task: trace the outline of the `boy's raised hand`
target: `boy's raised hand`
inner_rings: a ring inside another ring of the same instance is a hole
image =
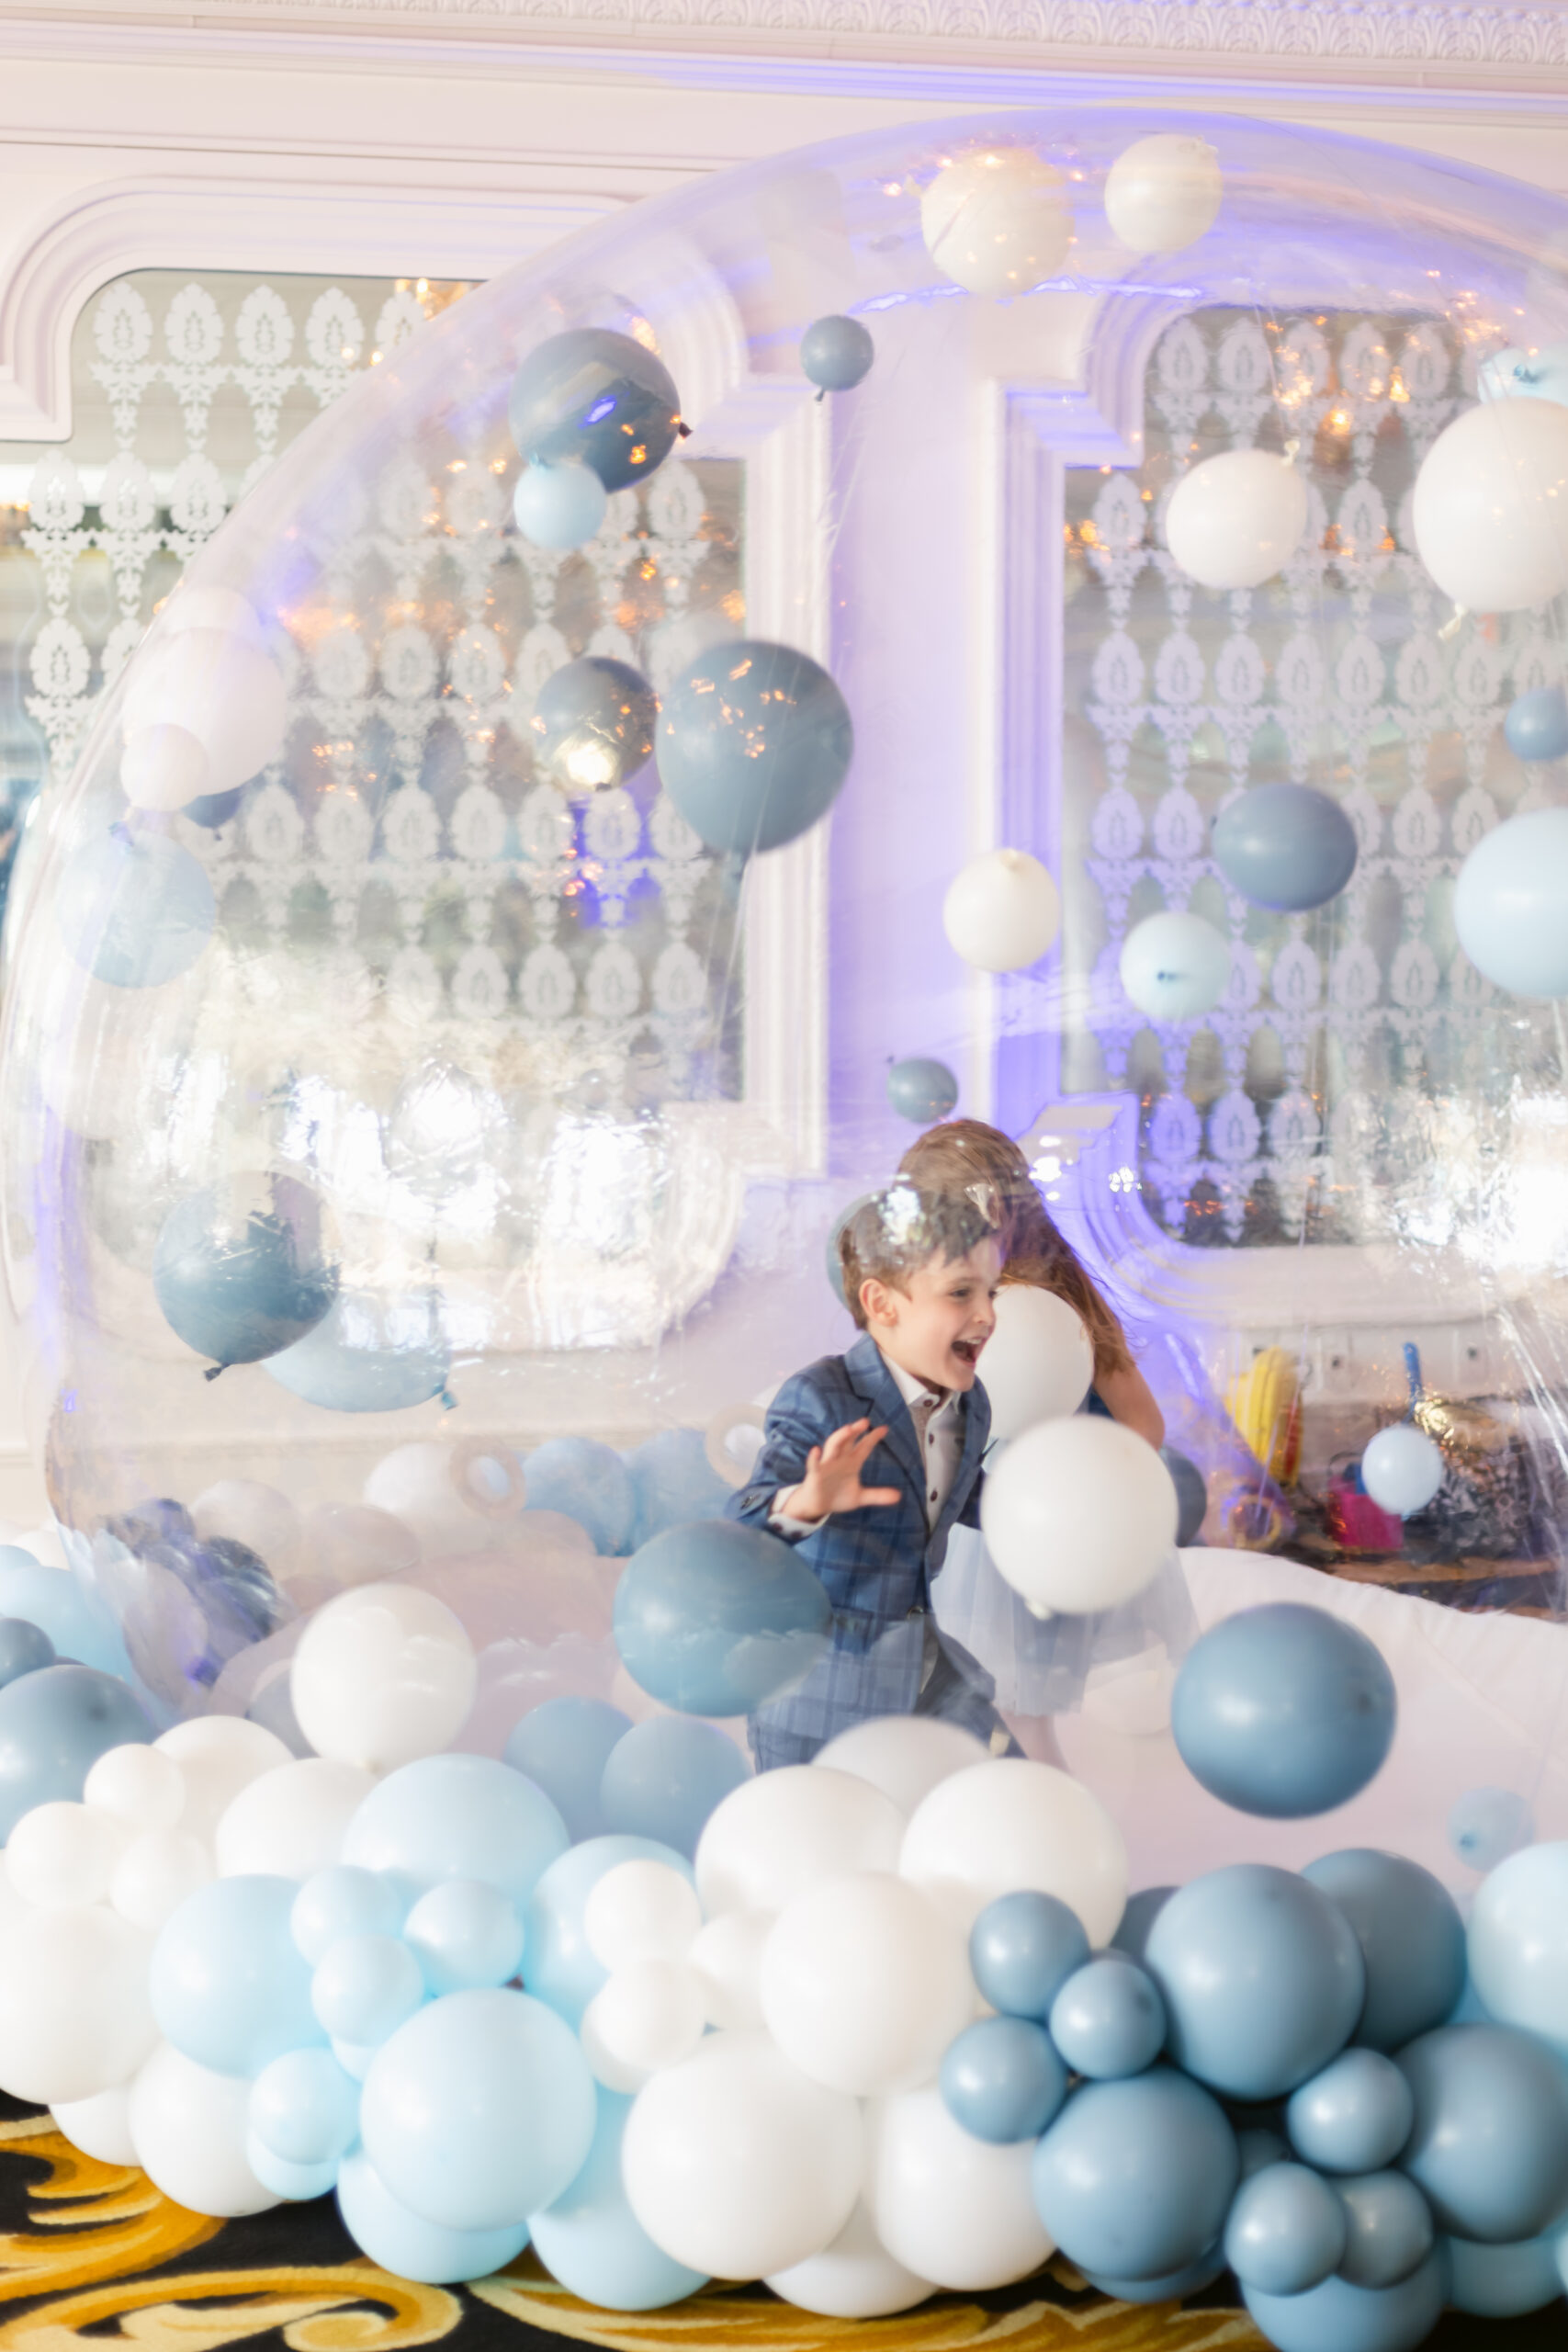
[[[810,1449],[805,1474],[789,1501],[791,1516],[814,1521],[832,1514],[870,1507],[897,1504],[903,1498],[897,1487],[863,1487],[860,1474],[870,1453],[886,1434],[886,1426],[871,1429],[865,1418],[835,1430],[823,1445]]]

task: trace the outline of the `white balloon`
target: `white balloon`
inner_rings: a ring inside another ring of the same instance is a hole
[[[1458,417],[1439,435],[1421,465],[1415,485],[1412,514],[1417,553],[1439,590],[1468,610],[1510,612],[1553,599],[1568,583],[1568,409],[1555,401],[1523,396],[1483,403]]]
[[[95,2160],[108,2165],[131,2167],[138,2162],[129,2126],[129,2083],[79,2101],[54,2103],[51,2111],[54,2122],[73,2146]]]
[[[275,1573],[299,1539],[301,1522],[295,1506],[282,1491],[264,1482],[241,1477],[220,1480],[198,1495],[190,1510],[196,1532],[204,1542],[216,1537],[242,1543],[259,1555]]]
[[[113,1910],[135,1926],[154,1935],[186,1898],[215,1875],[209,1846],[182,1827],[149,1830],[132,1839],[118,1860],[108,1893]]]
[[[301,1532],[301,1557],[310,1577],[332,1588],[347,1588],[399,1575],[420,1562],[422,1547],[419,1536],[400,1520],[380,1508],[363,1504],[327,1504],[318,1506],[306,1516]]]
[[[1541,2035],[1568,2058],[1568,1842],[1557,1841],[1527,1847],[1507,1857],[1483,1879],[1473,1898],[1467,1928],[1469,1971],[1476,1993],[1487,2012],[1497,2020]]]
[[[175,1724],[152,1744],[179,1766],[186,1791],[185,1805],[179,1817],[179,1827],[198,1838],[209,1840],[218,1820],[241,1789],[265,1771],[293,1760],[286,1743],[264,1727],[236,1716],[210,1715]]]
[[[0,2086],[16,2097],[43,2104],[89,2098],[129,2080],[158,2039],[146,1986],[152,1942],[148,1937],[104,1906],[34,1911],[0,1942]]]
[[[1258,587],[1279,572],[1297,550],[1309,517],[1309,497],[1304,479],[1289,459],[1265,449],[1224,452],[1195,464],[1178,482],[1166,510],[1165,529],[1169,553],[1190,578],[1210,590],[1231,591]]]
[[[1171,253],[1183,249],[1205,233],[1218,215],[1224,191],[1216,151],[1201,138],[1184,133],[1157,133],[1136,141],[1118,156],[1108,175],[1104,199],[1108,225],[1118,241],[1136,253]]]
[[[366,1480],[362,1492],[363,1503],[392,1515],[416,1534],[426,1558],[490,1547],[496,1540],[497,1523],[514,1520],[524,1508],[525,1490],[523,1465],[513,1451],[500,1442],[418,1441],[399,1446],[382,1459]]]
[[[989,1752],[985,1744],[957,1724],[935,1717],[883,1716],[867,1719],[833,1737],[811,1758],[812,1769],[824,1768],[847,1772],[878,1788],[907,1818],[938,1781],[987,1758]]]
[[[1076,1413],[1091,1385],[1094,1367],[1094,1346],[1081,1317],[1065,1298],[1031,1283],[1006,1283],[995,1300],[996,1325],[983,1350],[981,1374],[990,1408],[992,1442],[1005,1443],[1038,1422]]]
[[[1367,1495],[1382,1509],[1400,1518],[1416,1513],[1433,1500],[1443,1482],[1445,1464],[1441,1451],[1430,1436],[1413,1423],[1402,1422],[1382,1429],[1366,1444],[1361,1458],[1361,1480]]]
[[[750,2279],[790,2267],[829,2245],[848,2222],[858,2194],[864,2154],[861,2111],[856,2100],[810,2081],[761,2033],[710,2037],[684,2064],[657,2075],[637,2097],[621,2143],[623,2181],[634,2214],[649,2235],[671,2257],[707,2276]]]
[[[970,2292],[998,2287],[1029,2275],[1048,2258],[1055,2247],[1036,2211],[1032,2185],[1033,2142],[998,2145],[982,2142],[965,2132],[949,2113],[939,2088],[932,2086],[886,2101],[868,2117],[867,2198],[874,2228],[892,2256],[912,2269],[917,2261],[938,2288]]]
[[[283,747],[287,723],[287,694],[281,672],[265,651],[234,632],[210,628],[166,633],[161,645],[150,646],[132,669],[123,709],[123,725],[128,738],[161,725],[178,726],[199,741],[209,763],[206,790],[218,793],[241,786],[276,758]]]
[[[808,1766],[784,1767],[748,1780],[723,1800],[709,1817],[698,1842],[694,1863],[697,1891],[706,1919],[732,1910],[775,1911],[822,1878],[857,1871],[895,1869],[905,1826],[902,1815],[880,1791],[858,1776]]]
[[[1027,148],[999,146],[961,156],[942,168],[922,194],[921,231],[929,254],[942,273],[971,292],[988,296],[1026,291],[1058,272],[1073,243],[1073,224],[1064,176]]]
[[[956,953],[974,968],[993,972],[1018,970],[1037,962],[1053,944],[1060,926],[1061,908],[1057,888],[1046,868],[1029,853],[1010,847],[987,852],[964,866],[949,886],[943,899],[942,917],[945,934]]]
[[[863,2196],[838,2238],[819,2254],[786,2270],[773,2273],[765,2282],[774,2293],[796,2306],[824,2315],[853,2319],[890,2315],[912,2308],[935,2291],[932,2282],[916,2276],[888,2252],[878,2236],[872,2217]]]
[[[774,1920],[774,1913],[739,1910],[725,1913],[707,1924],[691,1947],[687,1961],[701,1988],[707,2024],[723,2030],[760,2026],[762,2022],[760,1991],[761,1958]]]
[[[126,735],[120,763],[120,787],[131,807],[164,812],[178,810],[208,793],[211,767],[203,743],[185,727],[162,721]]]
[[[604,1967],[614,1971],[629,1962],[643,1960],[682,1961],[704,1926],[701,1906],[689,1879],[670,1865],[645,1859],[620,1863],[604,1873],[591,1889],[583,1911],[583,1932],[590,1950]]]
[[[241,593],[222,586],[198,584],[183,578],[159,616],[163,633],[179,635],[197,629],[223,631],[260,646],[263,640],[261,623],[253,606]]]
[[[379,1772],[446,1748],[469,1714],[477,1685],[477,1664],[471,1642],[456,1614],[435,1597],[413,1587],[380,1584],[355,1587],[329,1601],[309,1623],[294,1654],[289,1685],[296,1720],[319,1757]]]
[[[56,1801],[35,1806],[17,1822],[6,1849],[8,1873],[15,1891],[28,1903],[50,1908],[77,1907],[107,1899],[114,1870],[128,1836],[124,1826],[111,1815],[78,1803]]]
[[[250,2080],[214,2073],[163,2041],[147,2059],[130,2089],[130,2126],[138,2161],[157,2188],[175,2203],[209,2215],[233,2219],[266,2211],[283,2201],[257,2180],[245,2156]]]
[[[1201,1017],[1223,1001],[1232,969],[1229,944],[1213,925],[1189,911],[1165,911],[1149,916],[1132,928],[1123,943],[1119,966],[1122,987],[1134,1007],[1154,1021],[1173,1022]]]
[[[1038,1424],[1012,1442],[986,1478],[980,1511],[987,1543],[998,1572],[1037,1613],[1089,1614],[1119,1605],[1148,1587],[1175,1546],[1180,1508],[1172,1478],[1156,1450],[1125,1426],[1100,1416],[1076,1416]]]
[[[590,2004],[583,2019],[583,2043],[592,2066],[595,2053],[606,2055],[617,2068],[642,2077],[676,2065],[690,2056],[702,2040],[705,2022],[703,1990],[694,1972],[682,1962],[664,1959],[643,1959],[617,1967]],[[619,2079],[608,2086],[626,2087]]]
[[[927,1797],[908,1826],[899,1863],[900,1875],[924,1889],[967,1934],[981,1908],[1003,1894],[1027,1888],[1052,1894],[1074,1910],[1096,1950],[1110,1943],[1126,1904],[1129,1860],[1118,1825],[1091,1792],[1064,1771],[1025,1759],[998,1758],[946,1780]]]
[[[187,1801],[185,1778],[172,1756],[148,1744],[130,1743],[105,1751],[90,1768],[84,1787],[84,1804],[138,1831],[172,1827],[179,1821]]]
[[[216,1826],[215,1854],[219,1876],[271,1875],[301,1880],[338,1861],[350,1819],[376,1784],[369,1770],[317,1757],[283,1765],[251,1782],[231,1804]]]
[[[932,2078],[949,2044],[974,2015],[975,1995],[964,1939],[949,1917],[914,1885],[890,1873],[866,1872],[825,1881],[801,1894],[782,1911],[764,1949],[759,1985],[764,2021],[785,2055],[814,2079],[835,2090],[871,2098],[914,2087]]]

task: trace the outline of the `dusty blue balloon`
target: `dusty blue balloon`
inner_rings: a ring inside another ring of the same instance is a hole
[[[1370,2048],[1351,2048],[1292,2093],[1285,2112],[1291,2143],[1303,2162],[1328,2173],[1361,2174],[1382,2170],[1395,2162],[1408,2139],[1415,2114],[1409,2083],[1390,2058]]]
[[[292,1880],[260,1874],[220,1877],[186,1897],[162,1928],[152,1950],[149,1976],[150,2005],[163,2034],[182,2053],[218,2073],[252,2077],[289,2050],[325,2043],[326,2035],[310,2007],[311,1974],[291,1938],[290,1916],[299,1889]]]
[[[1366,1996],[1354,2039],[1359,2044],[1388,2053],[1448,2019],[1464,1986],[1465,1928],[1451,1896],[1432,1873],[1404,1857],[1365,1848],[1336,1851],[1307,1865],[1303,1872],[1348,1920],[1360,1946],[1366,1973]]]
[[[1099,2080],[1138,2075],[1156,2061],[1166,2038],[1167,2019],[1158,1989],[1142,1966],[1123,1954],[1097,1957],[1069,1977],[1055,1996],[1049,2016],[1050,2035],[1062,2057],[1075,2073]]]
[[[1562,2297],[1565,2280],[1559,2267],[1557,2233],[1516,2244],[1481,2245],[1452,2236],[1446,2241],[1452,2273],[1449,2301],[1455,2310],[1477,2316],[1515,2317],[1545,2308]]]
[[[1170,2274],[1149,2279],[1117,2278],[1086,2270],[1082,2273],[1088,2284],[1112,2301],[1137,2305],[1145,2305],[1182,2299],[1203,2291],[1222,2276],[1226,2267],[1222,2246],[1214,2246],[1197,2260]]]
[[[326,2034],[336,2040],[368,2047],[382,2042],[416,2011],[426,1996],[423,1977],[417,1957],[399,1937],[372,1934],[344,1936],[331,1945],[316,1967],[311,1982],[311,2006]]]
[[[1270,910],[1300,912],[1324,905],[1344,890],[1354,870],[1359,851],[1354,828],[1340,805],[1321,791],[1296,783],[1280,782],[1257,786],[1243,793],[1216,818],[1213,831],[1213,854],[1225,878],[1249,902]]]
[[[83,1664],[54,1664],[19,1677],[0,1689],[0,1842],[7,1841],[17,1820],[35,1806],[50,1801],[80,1801],[90,1767],[107,1750],[121,1744],[151,1742],[154,1728],[128,1685]]]
[[[1032,2169],[1033,2194],[1040,2219],[1067,2257],[1085,2270],[1117,2278],[1156,2278],[1197,2262],[1219,2240],[1238,2177],[1239,2163],[1234,2132],[1217,2101],[1189,2077],[1162,2066],[1133,2079],[1088,2084],[1075,2092],[1036,2148]]]
[[[958,1080],[945,1063],[927,1057],[908,1057],[895,1062],[888,1070],[886,1091],[892,1109],[901,1116],[923,1126],[946,1118],[956,1106],[959,1093]]]
[[[128,1682],[133,1671],[117,1618],[100,1594],[75,1576],[40,1566],[30,1554],[17,1546],[0,1544],[0,1609],[9,1617],[27,1619],[49,1636],[58,1656]]]
[[[875,345],[869,332],[858,320],[840,314],[829,314],[817,320],[806,330],[799,345],[800,365],[808,380],[826,392],[852,390],[863,380],[875,359]]]
[[[78,847],[62,867],[56,888],[55,910],[60,930],[73,960],[99,980],[121,988],[157,988],[186,972],[201,954],[212,933],[216,910],[211,884],[198,859],[165,835],[117,826]]]
[[[527,1990],[550,2005],[575,2030],[585,2008],[606,1981],[607,1972],[589,1950],[583,1927],[583,1910],[591,1891],[608,1871],[630,1860],[654,1860],[674,1868],[694,1884],[690,1860],[670,1847],[646,1837],[617,1835],[596,1838],[574,1846],[540,1876],[525,1911],[524,1983]]]
[[[636,1500],[636,1520],[631,1546],[633,1550],[676,1524],[721,1515],[730,1489],[708,1462],[705,1432],[692,1428],[666,1429],[623,1456]]]
[[[661,1703],[681,1712],[720,1718],[749,1713],[800,1680],[826,1651],[832,1615],[825,1589],[790,1546],[776,1537],[729,1521],[713,1520],[678,1525],[642,1546],[621,1577],[615,1599],[614,1630],[621,1660],[638,1686]]]
[[[971,2135],[988,2143],[1006,2144],[1037,2138],[1056,2118],[1067,2096],[1068,2072],[1044,2028],[1031,2019],[1000,2015],[976,2022],[957,2036],[944,2054],[940,2075],[941,2093],[950,2114]]]
[[[22,1618],[0,1617],[0,1688],[24,1676],[57,1663],[57,1653],[47,1634],[31,1622]]]
[[[703,1829],[717,1804],[751,1775],[749,1762],[732,1741],[712,1724],[682,1717],[659,1716],[632,1728],[613,1747],[604,1764],[600,1789],[600,1809],[606,1832],[653,1838],[693,1859]]]
[[[1207,1873],[1177,1891],[1161,1910],[1148,1935],[1144,1963],[1162,1992],[1169,2026],[1168,2047],[1177,2063],[1200,2080],[1236,2100],[1258,2101],[1281,2097],[1318,2072],[1346,2045],[1355,2029],[1365,1996],[1365,1970],[1357,1939],[1341,1912],[1308,1880],[1269,1865],[1242,1863]]]
[[[744,856],[779,847],[809,830],[827,813],[844,782],[854,750],[853,728],[845,701],[829,674],[807,656],[785,646],[744,639],[722,644],[704,654],[675,681],[665,696],[658,734],[659,776],[679,813],[710,848]]]
[[[1423,2191],[1442,2229],[1483,2243],[1520,2241],[1540,2234],[1568,2207],[1568,2071],[1549,2045],[1517,2029],[1492,2023],[1440,2027],[1404,2048],[1397,2061],[1414,2093],[1415,2120],[1402,2165]]]
[[[1224,2244],[1226,2262],[1243,2286],[1270,2294],[1296,2295],[1320,2283],[1337,2269],[1347,2243],[1347,2211],[1333,2187],[1304,2165],[1279,2161],[1243,2181],[1230,2210]]]
[[[1370,2290],[1336,2275],[1299,2296],[1272,2296],[1249,2288],[1244,2291],[1247,2312],[1279,2352],[1416,2352],[1438,2324],[1447,2298],[1450,2272],[1446,2249],[1436,2245],[1412,2276],[1394,2287]]]
[[[472,1755],[449,1753],[420,1758],[391,1772],[370,1792],[353,1816],[344,1839],[342,1860],[358,1868],[398,1873],[414,1895],[448,1878],[479,1879],[495,1887],[521,1908],[544,1871],[570,1844],[563,1820],[546,1794],[525,1777],[502,1762]]]
[[[350,2235],[368,2257],[388,2274],[423,2283],[452,2284],[488,2277],[513,2263],[529,2243],[526,2222],[485,2230],[452,2230],[426,2220],[392,2195],[358,2146],[344,2161],[338,2173],[337,2198],[340,2212]]]
[[[180,813],[204,829],[218,831],[237,814],[245,796],[245,787],[241,786],[223,792],[200,796],[185,806]]]
[[[417,1961],[428,1991],[435,1996],[457,1991],[502,1985],[516,1977],[525,1940],[522,1922],[514,1907],[499,1890],[481,1881],[453,1879],[430,1889],[412,1905],[401,1929],[407,1946]]]
[[[1176,1890],[1173,1886],[1156,1886],[1137,1891],[1130,1895],[1111,1941],[1111,1948],[1141,1962],[1153,1922]]]
[[[529,740],[536,762],[568,794],[582,797],[596,790],[618,787],[642,767],[651,754],[659,706],[654,689],[641,674],[626,662],[603,655],[584,655],[552,673],[538,691],[529,726]]]
[[[312,1968],[323,1959],[327,1951],[343,1936],[398,1934],[408,1906],[406,1892],[391,1875],[339,1863],[319,1870],[299,1884],[290,1913],[290,1931],[297,1951]]]
[[[589,1437],[565,1436],[547,1440],[525,1458],[525,1509],[552,1510],[575,1520],[586,1530],[601,1556],[624,1556],[631,1547],[637,1522],[637,1495],[625,1460],[614,1448]]]
[[[580,2301],[606,2310],[637,2311],[662,2308],[699,2290],[706,2277],[685,2267],[654,2245],[631,2211],[621,2178],[621,2142],[633,2101],[599,2086],[594,2137],[585,2164],[562,2197],[530,2218],[535,2249],[555,2279]]]
[[[1353,2284],[1378,2290],[1393,2286],[1409,2277],[1426,2257],[1437,2236],[1430,2206],[1414,2182],[1403,2172],[1386,2171],[1339,2178],[1334,2183],[1347,2215],[1346,2248],[1339,2267],[1342,2275]]]
[[[521,1717],[504,1743],[503,1760],[536,1782],[557,1807],[573,1842],[603,1834],[606,1826],[600,1802],[600,1788],[605,1763],[615,1744],[632,1728],[630,1717],[604,1701],[567,1694],[545,1701]]]
[[[1267,1817],[1297,1818],[1326,1812],[1348,1801],[1373,1778],[1388,1754],[1396,1724],[1394,1681],[1378,1649],[1363,1634],[1325,1611],[1288,1601],[1245,1610],[1223,1620],[1200,1637],[1180,1664],[1172,1698],[1171,1729],[1183,1762],[1208,1792],[1239,1810]]]
[[[1197,1542],[1208,1508],[1207,1487],[1202,1473],[1188,1456],[1171,1446],[1161,1446],[1158,1451],[1177,1489],[1179,1507],[1179,1517],[1176,1541],[1179,1547],[1185,1547]]]
[[[345,2154],[358,2133],[359,2088],[327,2049],[309,2048],[286,2052],[261,2070],[252,2086],[248,2111],[249,2129],[278,2158],[299,2166],[334,2163]]]
[[[1477,1871],[1490,1871],[1511,1854],[1534,1841],[1534,1815],[1529,1801],[1517,1792],[1480,1786],[1462,1793],[1450,1810],[1446,1829],[1450,1847],[1460,1859]]]
[[[845,1305],[843,1265],[840,1250],[840,1237],[860,1210],[877,1195],[865,1193],[852,1201],[835,1218],[828,1235],[824,1253],[826,1270],[829,1284],[840,1305]]]
[[[1515,698],[1505,718],[1505,734],[1509,746],[1520,759],[1529,762],[1550,762],[1568,753],[1568,697],[1560,684],[1530,691]]]
[[[168,1324],[187,1345],[221,1366],[256,1362],[288,1347],[321,1322],[333,1304],[337,1283],[336,1250],[325,1229],[323,1203],[310,1186],[289,1176],[245,1174],[227,1179],[184,1199],[165,1217],[154,1249],[152,1280],[159,1306]]]
[[[266,1359],[265,1370],[279,1385],[306,1402],[333,1411],[356,1413],[410,1408],[444,1395],[451,1362],[437,1302],[428,1291],[384,1297],[375,1292],[340,1291],[326,1314],[302,1339]]]
[[[969,1943],[970,1965],[982,1997],[1001,2013],[1044,2021],[1062,1985],[1091,1958],[1088,1937],[1076,1913],[1058,1898],[1041,1892],[1021,1890],[995,1899],[981,1910],[973,1925]]]
[[[297,2164],[277,2156],[252,2130],[246,2132],[245,2159],[257,2182],[273,2195],[289,2201],[310,2201],[332,2192],[336,2183],[338,2168],[336,2161],[310,2165]]]
[[[609,492],[649,477],[672,448],[680,432],[680,399],[674,381],[657,356],[628,335],[604,328],[576,328],[550,336],[523,360],[513,381],[508,417],[518,451],[532,464],[553,465],[574,458],[591,467]]]
[[[1472,964],[1497,987],[1527,998],[1557,999],[1568,993],[1568,809],[1559,806],[1509,817],[1482,837],[1461,865],[1454,893],[1453,916],[1461,944]]]

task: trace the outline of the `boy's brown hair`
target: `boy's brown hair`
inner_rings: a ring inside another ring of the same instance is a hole
[[[875,1279],[897,1290],[907,1291],[909,1276],[939,1255],[944,1264],[964,1257],[987,1239],[1003,1241],[993,1220],[978,1202],[965,1194],[919,1189],[910,1181],[899,1181],[861,1204],[840,1229],[838,1246],[846,1304],[859,1329],[869,1328],[860,1294],[864,1282]]]

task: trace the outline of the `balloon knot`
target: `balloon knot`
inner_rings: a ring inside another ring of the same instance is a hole
[[[216,1364],[207,1368],[204,1373],[204,1379],[209,1383],[215,1381],[228,1367],[222,1364]]]
[[[457,1401],[447,1387],[444,1386],[438,1393],[437,1400],[446,1412],[457,1408]]]

